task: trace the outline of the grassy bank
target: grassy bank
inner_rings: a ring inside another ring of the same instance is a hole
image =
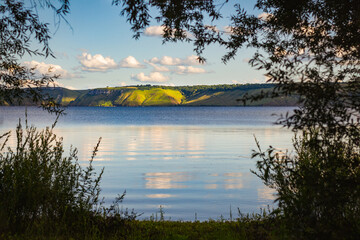
[[[286,234],[278,219],[274,218],[259,218],[255,217],[238,219],[233,221],[219,220],[210,220],[202,222],[196,221],[192,222],[155,220],[127,220],[118,218],[100,217],[90,225],[86,228],[70,229],[70,228],[65,231],[43,232],[38,232],[33,230],[21,233],[7,233],[0,235],[2,239],[118,239],[141,240],[147,239],[166,240],[175,239],[179,240],[188,239],[222,239],[226,240],[239,239],[288,239]]]

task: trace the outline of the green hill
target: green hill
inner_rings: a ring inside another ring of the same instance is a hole
[[[234,85],[212,85],[180,86],[173,87],[165,86],[154,86],[146,85],[123,87],[102,88],[85,90],[71,90],[63,88],[44,88],[42,93],[51,95],[59,104],[66,106],[101,106],[105,107],[122,106],[173,106],[177,105],[186,106],[242,106],[243,102],[236,101],[246,94],[250,95],[262,92],[270,91],[274,88],[274,84],[252,84]],[[248,102],[247,105],[252,106],[293,106],[297,104],[297,97],[279,97],[277,98],[267,98],[254,102]],[[26,105],[30,105],[28,101],[25,101]]]
[[[128,106],[156,106],[177,105],[181,104],[185,97],[181,92],[177,90],[157,88],[146,90],[141,90],[139,89],[127,91],[119,96],[115,101],[115,105]]]

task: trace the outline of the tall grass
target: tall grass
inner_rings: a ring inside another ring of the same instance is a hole
[[[53,131],[55,125],[40,131],[26,123],[24,128],[19,120],[16,132],[16,148],[7,147],[11,132],[5,133],[0,138],[0,236],[4,236],[16,234],[29,234],[33,236],[55,236],[59,234],[63,236],[67,232],[71,237],[74,233],[83,237],[95,235],[102,229],[98,226],[105,226],[109,223],[120,222],[126,219],[135,219],[136,215],[134,212],[122,212],[118,206],[125,194],[120,195],[108,209],[103,206],[103,201],[100,197],[100,183],[104,168],[97,174],[92,164],[99,147],[100,139],[94,149],[87,167],[82,167],[79,162],[76,148],[71,148],[68,156],[64,156],[64,151],[62,139],[57,137]]]

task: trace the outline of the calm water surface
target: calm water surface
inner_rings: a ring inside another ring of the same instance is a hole
[[[274,198],[273,191],[265,187],[257,177],[250,172],[250,168],[255,170],[255,159],[250,158],[252,149],[256,149],[254,135],[260,142],[264,150],[270,145],[280,149],[292,149],[291,141],[293,134],[288,130],[272,124],[277,118],[274,114],[286,113],[294,108],[280,107],[167,107],[125,108],[70,107],[66,110],[67,115],[60,118],[55,131],[57,135],[63,137],[66,153],[72,144],[79,149],[79,159],[85,164],[98,140],[102,136],[100,150],[94,162],[97,168],[105,167],[102,183],[102,193],[107,203],[111,202],[118,193],[127,192],[123,205],[124,208],[134,208],[137,213],[144,213],[141,218],[147,218],[159,211],[161,205],[165,212],[165,218],[188,220],[194,220],[196,212],[198,220],[215,219],[220,217],[229,218],[230,207],[235,217],[238,208],[244,213],[258,211],[260,207],[265,207],[272,204]],[[14,130],[19,119],[24,119],[25,107],[0,107],[0,134],[8,130]],[[27,108],[28,122],[40,128],[51,124],[56,117],[34,107]],[[13,145],[17,142],[13,136],[9,145]]]

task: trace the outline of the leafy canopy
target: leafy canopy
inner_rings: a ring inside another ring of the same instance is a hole
[[[266,94],[275,97],[281,95],[295,95],[300,96],[299,108],[294,114],[283,117],[279,122],[296,130],[317,126],[330,128],[350,136],[358,125],[349,120],[359,117],[360,103],[359,85],[360,71],[360,5],[357,0],[301,0],[297,1],[263,0],[256,1],[255,9],[264,12],[258,16],[248,13],[237,1],[195,0],[159,0],[143,1],[114,0],[112,4],[122,6],[121,14],[126,16],[134,32],[134,37],[138,38],[145,28],[149,26],[153,17],[164,28],[163,41],[186,41],[192,43],[200,61],[204,61],[203,52],[206,46],[213,44],[224,46],[227,50],[222,59],[225,63],[236,57],[237,51],[243,47],[255,48],[256,52],[250,61],[251,65],[259,69],[264,69],[269,82],[278,84],[275,91],[254,96],[248,96],[241,99],[245,102],[263,98]],[[223,16],[224,5],[234,4],[229,24],[223,31],[223,26],[216,25]]]
[[[12,103],[15,101],[20,102],[25,97],[30,98],[37,103],[42,103],[45,108],[56,110],[56,106],[50,97],[41,94],[41,87],[45,87],[55,83],[54,81],[58,76],[51,74],[51,69],[49,69],[49,73],[41,76],[34,73],[35,68],[27,68],[21,65],[19,61],[24,55],[35,55],[49,57],[55,57],[49,46],[50,33],[49,24],[41,22],[37,13],[37,7],[51,8],[58,19],[56,23],[59,24],[62,18],[66,21],[65,17],[69,12],[69,8],[70,4],[69,0],[59,0],[57,5],[50,0],[33,0],[29,1],[17,0],[5,0],[0,2],[0,104]],[[40,50],[34,47],[36,44],[42,47]]]

